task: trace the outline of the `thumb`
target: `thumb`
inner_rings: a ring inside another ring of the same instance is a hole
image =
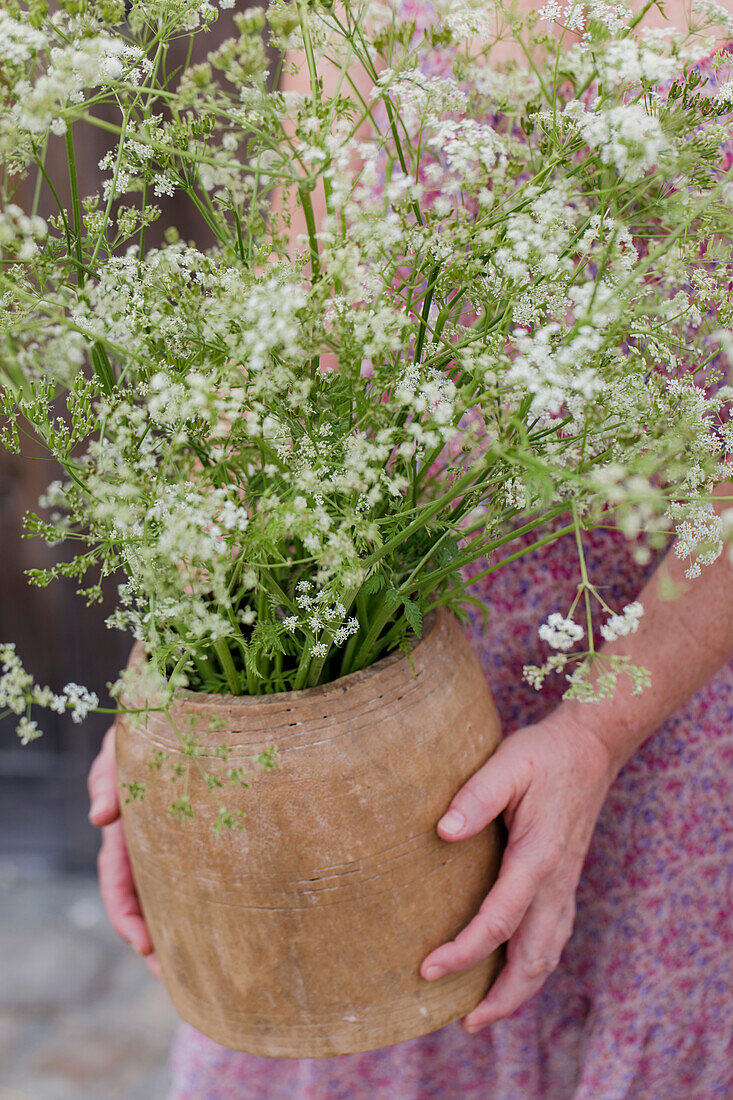
[[[115,728],[113,724],[105,734],[100,751],[91,766],[87,783],[91,805],[89,815],[90,822],[97,827],[109,825],[119,817],[119,801],[115,755]]]
[[[495,819],[517,798],[517,775],[510,758],[502,753],[500,748],[460,789],[453,798],[447,811],[435,826],[443,839],[452,840],[465,839],[474,835]]]

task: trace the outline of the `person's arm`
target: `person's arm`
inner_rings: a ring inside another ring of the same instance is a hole
[[[469,1033],[510,1014],[538,990],[555,967],[572,930],[576,888],[600,808],[618,771],[647,737],[733,657],[733,567],[727,546],[716,562],[691,581],[684,577],[686,565],[671,551],[638,596],[645,610],[637,632],[604,647],[604,652],[623,654],[651,671],[651,686],[635,697],[623,679],[613,697],[600,703],[562,702],[545,720],[512,733],[483,767],[457,793],[437,828],[443,840],[462,840],[472,836],[503,813],[510,834],[499,877],[475,917],[454,940],[433,950],[421,964],[421,976],[431,979],[469,967],[507,941],[507,964],[484,1000],[462,1022]],[[733,485],[720,485],[717,495],[732,497]],[[669,599],[670,584],[680,592]],[[719,502],[718,509],[732,507],[730,502]]]
[[[715,564],[702,567],[701,576],[691,581],[684,576],[689,563],[670,552],[638,597],[645,610],[636,632],[605,646],[602,651],[631,657],[632,663],[642,665],[651,672],[651,685],[638,695],[633,695],[627,685],[610,699],[598,704],[586,705],[573,701],[563,704],[563,712],[582,719],[606,746],[616,767],[620,768],[647,736],[709,680],[712,675],[733,656],[733,576],[729,548],[725,547]],[[733,483],[723,483],[715,491],[717,513],[733,507]]]

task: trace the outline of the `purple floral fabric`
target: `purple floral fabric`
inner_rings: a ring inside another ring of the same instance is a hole
[[[467,1037],[455,1023],[427,1036],[371,1052],[326,1059],[280,1060],[229,1051],[182,1023],[174,1040],[170,1061],[173,1082],[169,1100],[733,1100],[733,663],[723,669],[645,743],[620,772],[600,815],[578,890],[576,928],[557,969],[539,993],[510,1017]],[[485,632],[475,618],[472,633],[507,733],[539,718],[557,704],[563,685],[561,679],[537,693],[521,680],[522,664],[544,660],[536,628],[552,611],[567,611],[580,576],[573,541],[563,537],[478,583],[476,589],[491,612]],[[617,608],[634,599],[650,570],[636,566],[624,541],[611,532],[598,532],[586,539],[590,575],[609,583],[603,594]],[[429,6],[407,0],[405,8],[429,20]],[[722,151],[726,169],[733,155],[728,147]]]

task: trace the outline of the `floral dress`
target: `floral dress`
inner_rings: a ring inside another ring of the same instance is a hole
[[[619,773],[600,814],[578,889],[576,927],[557,968],[539,992],[512,1015],[468,1037],[456,1023],[422,1037],[371,1052],[321,1059],[276,1059],[229,1051],[181,1023],[171,1053],[172,1088],[168,1100],[733,1100],[733,666],[731,662],[647,740]],[[579,579],[574,543],[563,537],[479,582],[475,589],[492,613],[485,631],[475,619],[472,639],[481,659],[507,734],[544,716],[560,700],[561,682],[536,692],[522,680],[522,664],[544,660],[536,628],[551,612],[567,610]],[[635,565],[623,538],[605,530],[586,537],[586,555],[591,574],[605,579],[608,602],[619,608],[634,599],[652,568]],[[697,66],[714,82],[711,65]],[[733,159],[724,149],[725,169]]]

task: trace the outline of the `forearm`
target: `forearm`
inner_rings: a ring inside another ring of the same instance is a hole
[[[646,738],[715,674],[733,655],[733,566],[726,546],[715,563],[703,568],[699,577],[689,581],[684,574],[688,563],[677,557],[672,548],[638,596],[645,609],[637,632],[605,645],[600,652],[628,656],[634,664],[647,668],[651,674],[651,685],[639,695],[633,695],[628,679],[622,676],[613,697],[598,703],[565,702],[559,710],[570,718],[590,726],[608,747],[615,767],[620,768]],[[733,485],[727,483],[718,487],[717,496],[733,498]],[[733,506],[733,500],[721,501],[718,510]]]

